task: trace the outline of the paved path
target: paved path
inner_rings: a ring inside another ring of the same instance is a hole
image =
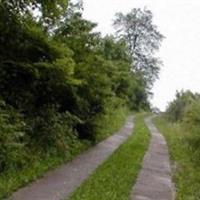
[[[33,183],[26,187],[21,189],[15,193],[13,195],[9,200],[60,200],[68,197],[70,193],[86,179],[100,164],[112,154],[114,150],[116,150],[119,146],[121,144],[132,134],[133,128],[133,118],[131,115],[128,119],[125,125],[119,132],[80,155],[71,162],[67,164],[62,166],[58,169],[55,170],[48,173],[41,179]]]
[[[171,171],[168,153],[168,150],[167,145],[164,138],[158,131],[151,121],[151,117],[150,117],[145,120],[145,122],[149,129],[152,137],[148,152],[146,154],[144,158],[143,165],[143,167],[139,175],[138,179],[131,195],[131,199],[134,200],[172,200],[174,199],[174,195],[173,184],[171,178]]]

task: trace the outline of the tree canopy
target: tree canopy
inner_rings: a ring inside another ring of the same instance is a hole
[[[116,32],[117,37],[121,39],[121,38],[125,40],[128,46],[129,50],[129,54],[131,55],[133,64],[132,67],[137,73],[142,73],[143,77],[147,83],[147,87],[151,87],[153,83],[158,76],[159,68],[161,64],[160,59],[155,56],[155,52],[160,49],[159,48],[164,37],[158,30],[156,25],[153,24],[153,15],[151,11],[145,8],[144,10],[137,8],[133,8],[129,13],[125,14],[121,13],[117,13],[115,18],[114,25]]]
[[[67,8],[68,4],[68,0],[22,0],[1,0],[0,2],[2,7],[7,10],[6,11],[6,12],[14,14],[15,16],[28,15],[33,15],[35,11],[36,16],[40,18],[40,20],[42,20],[47,23],[51,23],[57,19],[59,19],[63,13],[64,13]]]

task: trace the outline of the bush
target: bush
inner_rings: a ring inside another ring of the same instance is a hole
[[[199,131],[200,125],[200,99],[196,99],[198,100],[194,100],[190,105],[189,104],[185,112],[184,118],[183,121],[187,126],[189,128],[193,128],[191,129],[197,128]]]
[[[188,109],[188,108],[195,100],[199,99],[199,94],[194,94],[190,91],[180,91],[182,92],[177,92],[176,97],[168,106],[167,110],[166,111],[166,117],[167,117],[169,121],[174,122],[181,121],[179,122],[183,121],[184,118]]]
[[[79,143],[78,140],[77,134],[74,128],[75,124],[79,122],[79,119],[72,115],[68,112],[63,113],[59,113],[55,107],[50,106],[41,110],[40,111],[38,115],[29,120],[29,129],[27,133],[29,144],[33,146],[31,147],[37,149],[45,153],[52,154],[56,154],[66,156],[68,156],[69,152],[72,148],[75,143]]]
[[[184,117],[183,124],[187,131],[191,133],[189,135],[188,133],[186,140],[191,148],[193,149],[193,153],[198,155],[195,157],[198,159],[199,159],[200,151],[200,99],[196,100],[188,107],[188,108],[186,112]]]
[[[11,107],[6,106],[5,102],[4,101],[0,101],[0,153],[1,151],[0,158],[0,173],[1,173],[9,169],[13,169],[20,168],[22,167],[25,161],[26,156],[25,145],[24,137],[25,135],[25,128],[26,126],[22,117],[22,116]]]
[[[177,93],[176,98],[173,102],[170,103],[166,113],[167,119],[172,122],[178,122],[185,132],[183,139],[184,144],[186,145],[188,149],[190,149],[193,154],[192,158],[196,160],[199,160],[200,156],[200,96],[199,94],[195,94],[189,91],[183,92]]]

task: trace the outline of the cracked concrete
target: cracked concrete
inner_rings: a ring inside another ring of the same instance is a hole
[[[131,196],[131,200],[174,200],[175,197],[174,188],[171,177],[171,170],[168,152],[168,148],[166,142],[164,138],[153,124],[151,120],[153,118],[151,117],[144,120],[149,129],[151,133],[151,140],[149,148],[144,158],[143,162],[143,166],[138,177],[136,184],[133,189]]]

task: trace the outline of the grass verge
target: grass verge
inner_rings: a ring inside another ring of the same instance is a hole
[[[127,141],[123,144],[99,167],[95,171],[72,195],[69,200],[92,200],[96,199],[101,200],[128,200],[130,196],[130,193],[135,182],[139,171],[141,168],[141,164],[145,153],[148,147],[150,137],[149,132],[147,128],[144,123],[143,119],[144,115],[138,114],[135,118],[135,128],[134,132]]]
[[[172,124],[168,122],[162,117],[155,118],[155,123],[161,132],[162,132],[166,139],[168,144],[173,167],[174,168],[173,177],[176,187],[176,200],[200,200],[200,159],[195,155],[192,147],[189,143],[188,138],[192,137],[193,133],[185,131],[181,125],[182,124]]]

